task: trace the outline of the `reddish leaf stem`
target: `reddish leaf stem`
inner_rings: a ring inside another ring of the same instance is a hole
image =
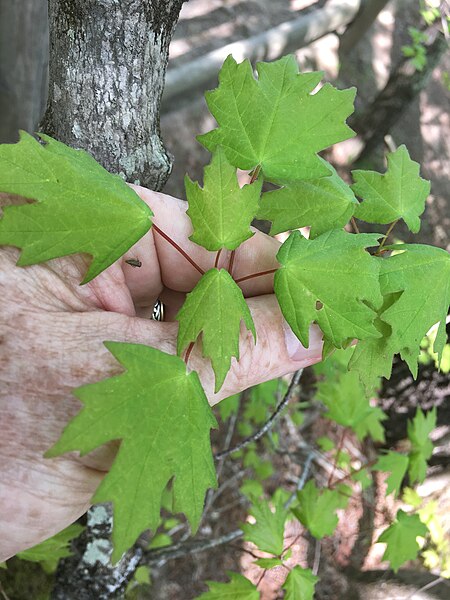
[[[254,182],[258,177],[261,169],[261,165],[257,165],[253,171],[251,175],[250,184],[254,183]]]
[[[235,250],[232,250],[230,256],[230,258],[228,270],[230,275],[232,276],[233,266],[234,266],[235,254]]]
[[[220,248],[216,255],[214,266],[214,268],[218,268],[218,264],[219,260],[222,250],[222,248]]]
[[[355,218],[352,215],[351,220],[351,222],[355,233],[359,234],[360,232],[360,231],[356,222]]]
[[[235,280],[236,284],[250,279],[269,274],[275,273],[278,269],[270,269],[270,270],[259,272],[249,275],[236,279]]]
[[[188,362],[191,353],[194,347],[194,342],[191,342],[188,347],[184,358],[184,361],[187,366]]]
[[[153,222],[153,229],[170,244],[192,265],[195,269],[203,275],[205,272],[182,248],[164,232],[156,225]]]
[[[375,255],[379,255],[383,252],[383,248],[390,234],[394,228],[398,221],[398,219],[391,223],[376,252],[375,251]]]

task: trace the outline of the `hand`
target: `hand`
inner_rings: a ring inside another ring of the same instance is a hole
[[[87,285],[79,287],[89,259],[79,255],[24,268],[15,267],[19,251],[12,248],[0,248],[0,530],[0,561],[40,542],[72,523],[88,509],[91,497],[114,458],[118,444],[111,443],[82,458],[72,454],[46,460],[42,456],[58,439],[64,427],[79,411],[81,403],[70,393],[73,389],[120,373],[122,368],[102,344],[106,340],[148,344],[170,354],[176,352],[177,325],[174,318],[185,297],[200,278],[200,273],[163,237],[152,229],[120,260]],[[273,293],[273,274],[245,280],[240,284],[252,313],[257,332],[256,347],[250,332],[242,329],[239,363],[233,359],[231,369],[220,392],[214,395],[214,377],[210,365],[195,347],[189,358],[188,368],[197,370],[211,404],[253,385],[285,374],[319,361],[321,357],[321,340],[318,328],[312,327],[310,348],[305,351],[284,321]],[[214,266],[216,255],[187,240],[192,230],[182,201],[141,188],[134,188],[153,211],[155,224],[183,249],[205,271]],[[258,232],[236,251],[233,269],[235,279],[251,274],[276,268],[277,241]],[[158,297],[166,304],[166,322],[159,323],[148,318]],[[221,252],[219,268],[229,265],[230,252]],[[142,265],[139,269],[126,263],[126,259],[139,259]]]

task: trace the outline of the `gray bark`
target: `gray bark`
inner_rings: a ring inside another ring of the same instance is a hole
[[[48,36],[47,0],[0,0],[0,143],[10,143],[18,141],[18,130],[23,129],[31,132],[35,131],[44,111],[47,94]]]
[[[53,0],[49,0],[50,24],[50,79],[48,108],[42,125],[44,131],[71,146],[87,150],[109,171],[122,175],[127,181],[136,182],[156,190],[162,189],[170,173],[172,161],[160,138],[159,125],[159,111],[170,42],[183,0]]]
[[[347,28],[340,38],[340,42],[339,51],[340,57],[349,52],[362,38],[377,18],[379,14],[390,0],[364,0],[361,4],[360,10],[351,24]]]

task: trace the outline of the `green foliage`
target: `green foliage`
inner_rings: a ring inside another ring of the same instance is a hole
[[[82,283],[87,283],[118,259],[150,229],[152,212],[130,187],[119,177],[110,174],[104,169],[86,152],[72,149],[41,133],[42,144],[25,132],[21,132],[18,144],[0,144],[0,191],[18,195],[37,201],[29,204],[6,207],[0,223],[0,245],[12,245],[23,249],[17,265],[25,266],[76,253],[86,253],[94,257]]]
[[[414,27],[409,27],[408,30],[412,41],[411,45],[403,45],[401,49],[404,56],[412,59],[412,63],[417,71],[422,71],[425,67],[427,63],[427,50],[425,44],[428,38],[425,33]]]
[[[239,410],[240,401],[240,397],[239,393],[229,397],[223,400],[217,405],[217,409],[219,413],[220,417],[222,421],[226,421],[228,419],[233,415],[237,414]]]
[[[223,248],[233,250],[253,235],[250,225],[258,210],[262,181],[257,181],[240,189],[237,179],[236,171],[227,160],[223,150],[219,147],[214,154],[210,165],[205,168],[203,189],[186,175],[185,182],[186,192],[189,205],[187,213],[192,221],[194,232],[190,239],[210,251],[216,251]]]
[[[284,530],[285,524],[288,514],[288,510],[284,508],[282,499],[278,496],[273,499],[271,503],[265,500],[261,500],[254,503],[250,509],[250,513],[256,520],[255,524],[246,523],[240,527],[244,533],[244,539],[255,544],[259,550],[279,556],[282,554],[284,545]]]
[[[260,594],[254,585],[245,577],[237,573],[226,571],[231,580],[229,583],[222,583],[210,581],[206,582],[209,588],[209,591],[202,594],[197,598],[200,600],[259,600]]]
[[[319,578],[313,575],[311,569],[304,569],[299,566],[295,566],[289,573],[283,586],[282,586],[286,593],[284,600],[313,600],[315,586],[319,579]]]
[[[177,316],[179,327],[177,343],[177,351],[179,355],[202,333],[202,342],[203,356],[210,358],[216,379],[215,392],[220,389],[231,365],[232,356],[239,358],[239,347],[240,325],[241,319],[252,333],[256,343],[256,332],[252,317],[241,290],[226,270],[214,268],[205,273],[192,291],[187,296],[186,300]]]
[[[94,502],[112,502],[114,508],[113,561],[117,561],[125,550],[131,546],[142,531],[149,528],[155,530],[159,523],[162,492],[172,477],[175,512],[185,512],[194,531],[201,517],[205,490],[216,485],[215,473],[209,439],[209,429],[217,426],[196,373],[186,373],[186,365],[178,358],[144,345],[107,342],[106,347],[128,371],[121,375],[77,389],[75,393],[85,407],[66,428],[59,440],[46,455],[51,457],[78,449],[82,455],[111,440],[122,439],[121,445],[113,465],[95,493]]]
[[[292,56],[286,56],[274,62],[257,64],[258,81],[254,78],[251,64],[247,59],[238,65],[231,55],[226,60],[219,74],[219,88],[206,94],[207,105],[220,127],[199,137],[199,141],[210,151],[215,151],[218,146],[222,146],[231,164],[238,168],[251,170],[260,167],[265,180],[283,180],[314,179],[331,174],[317,153],[333,144],[351,138],[354,134],[344,121],[353,111],[354,89],[339,91],[326,83],[317,93],[311,94],[322,78],[322,73],[311,73],[299,74],[296,59]]]
[[[310,480],[298,494],[299,505],[293,508],[292,512],[316,539],[320,539],[333,534],[338,523],[338,518],[335,511],[346,506],[348,500],[346,496],[340,493],[340,490],[318,489],[313,480]]]
[[[50,573],[55,571],[59,560],[72,554],[69,545],[71,540],[77,537],[83,529],[82,525],[73,524],[50,538],[33,547],[19,553],[17,555],[20,559],[35,562],[39,562],[46,572]]]
[[[376,172],[359,170],[351,172],[355,181],[352,189],[363,201],[356,210],[355,216],[362,220],[374,223],[386,224],[403,219],[411,231],[418,232],[420,228],[420,216],[424,211],[426,199],[430,191],[430,183],[419,176],[420,165],[411,160],[407,148],[403,145],[387,156],[388,168],[384,176]]]
[[[376,245],[379,236],[375,234],[366,234],[354,235],[339,230],[335,230],[324,234],[313,240],[304,239],[298,231],[293,232],[279,250],[277,257],[282,266],[275,274],[275,290],[283,315],[297,336],[305,347],[309,347],[309,328],[313,320],[318,324],[327,340],[337,347],[342,347],[354,338],[361,339],[380,336],[373,324],[376,314],[368,305],[374,306],[382,300],[380,292],[378,275],[381,261],[369,255],[363,248]],[[298,302],[297,298],[302,298],[302,303]]]
[[[408,422],[407,433],[412,446],[409,455],[409,464],[408,471],[410,479],[412,483],[421,483],[424,481],[426,474],[427,460],[431,457],[433,450],[433,444],[429,438],[429,435],[436,426],[436,409],[434,408],[425,415],[419,407],[413,420]]]
[[[261,207],[258,213],[258,218],[272,221],[271,235],[289,230],[307,226],[311,226],[310,239],[333,229],[339,229],[345,226],[355,211],[358,203],[351,189],[337,174],[333,167],[323,161],[331,171],[331,175],[317,179],[296,181],[288,183],[281,188],[264,193],[261,200]]]
[[[427,533],[428,529],[421,521],[417,514],[409,515],[402,510],[397,511],[397,520],[384,531],[376,542],[388,544],[382,559],[389,560],[392,569],[396,572],[406,561],[416,559],[420,548],[416,540],[419,536],[424,537]]]
[[[387,481],[387,485],[386,496],[393,492],[397,496],[400,491],[402,482],[406,474],[409,462],[408,457],[396,452],[390,451],[385,454],[380,456],[373,469],[385,472],[389,472],[390,474],[386,481]]]

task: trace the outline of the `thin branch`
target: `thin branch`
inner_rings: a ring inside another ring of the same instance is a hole
[[[2,596],[4,600],[10,600],[9,596],[6,593],[0,581],[0,593]]]
[[[269,431],[280,417],[290,400],[292,395],[300,380],[303,370],[304,369],[299,369],[294,375],[287,391],[282,401],[278,405],[275,411],[259,430],[232,448],[228,450],[220,452],[215,455],[216,460],[220,460],[243,449],[251,443],[258,440]]]
[[[316,539],[315,547],[314,564],[313,562],[312,572],[314,576],[317,576],[317,574],[319,570],[321,554],[321,541],[318,539]]]
[[[161,565],[170,560],[183,557],[187,555],[194,555],[228,543],[243,536],[243,531],[238,529],[223,535],[218,538],[198,540],[183,542],[156,549],[144,550],[140,565],[153,566],[156,564]]]
[[[266,275],[274,273],[279,269],[271,269],[264,271],[255,273],[236,279],[235,280],[236,284],[247,280]]]
[[[298,492],[302,490],[307,480],[312,463],[314,459],[314,452],[310,451],[307,456],[304,464],[301,476],[298,481],[296,489],[285,503],[284,508],[287,510],[295,499]]]
[[[182,248],[164,232],[157,226],[153,222],[152,228],[179,252],[195,269],[203,275],[205,272]]]
[[[412,600],[415,596],[420,594],[423,592],[428,590],[444,581],[444,578],[441,576],[436,579],[428,583],[405,598],[405,600]]]

